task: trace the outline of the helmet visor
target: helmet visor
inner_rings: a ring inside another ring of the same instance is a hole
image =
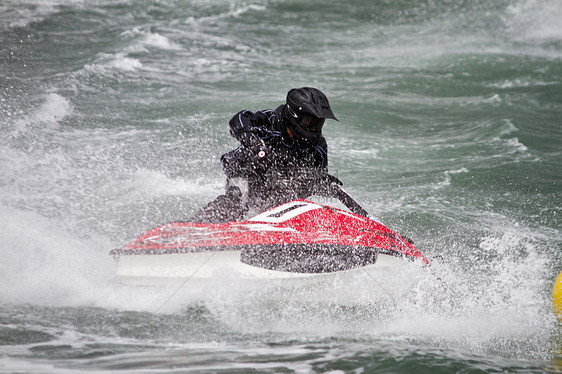
[[[309,132],[318,133],[320,133],[324,124],[325,120],[324,118],[318,118],[314,116],[308,115],[304,115],[300,117],[299,116],[298,121],[299,125],[304,129]]]
[[[319,118],[315,116],[306,114],[300,116],[290,107],[292,106],[287,105],[288,110],[290,115],[294,118],[300,127],[309,132],[316,133],[321,133],[325,120],[325,118]]]

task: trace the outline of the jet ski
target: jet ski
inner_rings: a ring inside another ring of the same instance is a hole
[[[215,224],[209,223],[174,222],[155,227],[126,245],[109,253],[118,261],[117,274],[122,283],[136,285],[159,285],[174,282],[192,290],[210,290],[218,279],[227,279],[226,283],[250,283],[260,287],[269,285],[291,291],[291,295],[302,299],[344,304],[369,302],[382,295],[393,298],[409,292],[428,276],[427,269],[429,262],[408,238],[401,236],[370,216],[342,190],[338,198],[355,212],[303,199],[287,202],[242,221]]]

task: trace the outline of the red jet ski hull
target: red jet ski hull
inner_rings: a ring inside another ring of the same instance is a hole
[[[241,251],[240,261],[248,265],[270,270],[298,273],[329,273],[357,268],[375,263],[379,254],[402,257],[428,264],[427,260],[413,244],[379,222],[347,211],[304,200],[295,200],[266,211],[244,221],[217,224],[205,223],[173,222],[152,229],[121,248],[111,251],[113,256],[179,254],[212,251]]]

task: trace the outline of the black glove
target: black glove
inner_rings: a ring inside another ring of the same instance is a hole
[[[256,135],[250,132],[246,132],[242,137],[241,135],[240,141],[243,146],[248,149],[260,159],[265,158],[269,151],[263,140]]]
[[[269,150],[262,139],[258,139],[261,140],[253,146],[252,150],[254,154],[256,154],[259,159],[264,159],[267,155],[269,152]]]
[[[343,186],[343,183],[335,176],[331,175],[324,171],[320,171],[317,175],[313,182],[314,184],[311,188],[311,194],[315,194],[321,196],[326,196],[331,197],[339,190],[339,186]]]
[[[336,177],[327,173],[328,172],[323,172],[322,175],[322,181],[328,184],[332,184],[332,183],[336,184],[340,186],[343,186],[343,182],[342,182]]]

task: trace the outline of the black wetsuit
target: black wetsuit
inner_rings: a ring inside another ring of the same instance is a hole
[[[197,222],[223,222],[241,219],[250,207],[263,210],[294,199],[305,198],[314,194],[321,194],[334,179],[327,174],[327,143],[323,136],[315,146],[309,143],[293,141],[282,119],[282,112],[285,105],[281,105],[277,109],[253,112],[243,111],[236,114],[229,122],[231,135],[242,143],[239,147],[221,156],[223,169],[227,177],[227,189],[225,195],[220,196],[197,213],[191,220]]]

